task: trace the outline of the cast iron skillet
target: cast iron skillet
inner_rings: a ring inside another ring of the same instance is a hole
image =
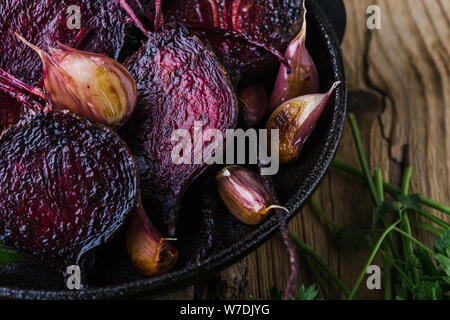
[[[212,251],[206,259],[200,263],[192,264],[187,263],[195,245],[200,239],[199,225],[201,221],[200,215],[193,214],[200,211],[198,196],[202,181],[193,184],[185,197],[181,214],[179,243],[180,259],[176,269],[171,273],[152,278],[141,277],[129,264],[124,245],[123,232],[99,252],[97,265],[93,274],[85,274],[89,287],[79,291],[66,290],[63,276],[49,267],[27,258],[0,268],[0,298],[27,299],[103,299],[157,294],[184,286],[212,275],[235,262],[257,248],[277,230],[278,224],[274,214],[259,227],[245,226],[235,220],[219,203],[217,239]],[[274,177],[280,200],[290,211],[288,218],[292,219],[316,189],[325,174],[334,155],[340,139],[345,118],[347,98],[343,64],[339,44],[345,29],[345,12],[341,1],[333,0],[320,0],[320,5],[312,0],[308,0],[308,47],[317,65],[321,80],[321,91],[326,92],[333,82],[340,80],[342,83],[329,103],[316,128],[307,143],[299,160],[292,164],[282,166],[278,175]],[[319,6],[324,7],[337,23],[333,27]]]

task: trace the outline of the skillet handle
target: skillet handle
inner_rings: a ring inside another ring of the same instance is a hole
[[[344,4],[342,0],[314,0],[319,5],[331,24],[338,39],[341,44],[343,39],[345,33],[347,17],[345,8]]]

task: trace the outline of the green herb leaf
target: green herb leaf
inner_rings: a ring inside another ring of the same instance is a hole
[[[440,277],[441,273],[436,267],[427,251],[421,248],[415,248],[414,250],[414,254],[419,264],[419,269],[421,270],[422,276],[422,280]]]
[[[373,210],[372,225],[374,226],[388,213],[396,213],[402,210],[421,210],[420,196],[416,194],[412,194],[406,195],[400,194],[396,196],[396,201],[386,201],[379,205],[374,207]]]
[[[447,255],[444,255],[439,253],[434,255],[434,257],[439,264],[440,269],[445,273],[445,276],[442,277],[443,281],[444,281],[448,284],[450,284],[450,249],[447,249]]]
[[[315,284],[312,285],[306,289],[305,288],[303,284],[302,284],[299,289],[298,296],[293,299],[296,300],[314,300],[317,296],[319,292],[320,291],[316,288]]]
[[[412,210],[417,211],[422,209],[422,208],[420,200],[420,196],[417,194],[412,194],[406,195],[400,194],[396,196],[396,198],[402,205],[402,209],[405,210]]]
[[[446,229],[441,236],[437,235],[435,238],[435,242],[434,249],[435,253],[445,254],[448,248],[449,250],[450,248],[450,229]]]
[[[0,245],[0,265],[5,265],[5,264],[14,262],[20,259],[20,255],[13,251],[11,249],[4,246]]]

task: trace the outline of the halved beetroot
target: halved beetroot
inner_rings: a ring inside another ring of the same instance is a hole
[[[133,158],[124,142],[113,132],[67,112],[39,112],[34,115],[25,116],[16,124],[5,131],[0,139],[0,241],[36,258],[60,268],[75,264],[81,265],[85,254],[109,240],[122,225],[135,204],[138,185],[137,172]]]
[[[233,30],[249,36],[254,40],[272,47],[283,53],[288,44],[300,30],[302,21],[303,0],[166,0],[161,2],[165,22],[182,22],[197,23],[205,27],[216,27],[229,30]],[[261,75],[278,65],[274,56],[265,50],[240,40],[233,39],[219,34],[207,32],[198,32],[201,39],[212,47],[214,51],[230,72],[237,73],[236,78]]]
[[[2,37],[0,44],[0,67],[29,84],[34,85],[42,78],[42,67],[38,56],[29,48],[21,44],[14,34],[15,31],[40,48],[54,47],[57,40],[71,47],[76,47],[81,50],[99,53],[114,58],[118,57],[124,43],[126,23],[124,23],[125,15],[116,1],[80,0],[0,0],[0,33]],[[79,6],[81,15],[81,29],[68,29],[67,22],[69,18],[68,8],[73,5]]]
[[[134,114],[127,124],[123,134],[135,155],[140,175],[143,196],[151,199],[159,204],[169,235],[174,235],[180,200],[190,182],[199,175],[208,167],[205,163],[197,164],[174,164],[171,155],[173,149],[179,142],[171,140],[175,129],[188,129],[194,146],[194,121],[203,121],[203,131],[211,128],[220,130],[224,137],[226,129],[235,127],[237,119],[237,100],[228,76],[213,54],[204,46],[198,38],[192,36],[183,28],[164,28],[156,33],[148,33],[149,38],[145,45],[125,64],[136,81],[139,94],[139,101]]]

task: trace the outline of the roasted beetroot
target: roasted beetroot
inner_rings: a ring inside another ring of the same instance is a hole
[[[204,28],[213,27],[235,31],[249,36],[254,40],[272,47],[283,53],[289,43],[300,31],[302,19],[303,0],[166,0],[161,2],[165,22],[184,22],[201,24]],[[212,46],[214,51],[230,72],[237,72],[236,77],[243,77],[261,75],[277,66],[275,58],[268,51],[241,40],[213,32],[203,31],[197,33],[202,40]]]
[[[117,58],[124,42],[126,25],[124,21],[126,16],[116,1],[70,0],[20,0],[0,0],[0,33],[2,37],[0,44],[0,67],[27,83],[35,85],[42,77],[42,67],[38,57],[31,49],[19,44],[18,39],[14,36],[14,32],[18,32],[25,38],[39,47],[44,48],[55,46],[57,41],[82,50],[94,52],[106,55],[112,58]],[[68,10],[70,6],[79,6],[81,17],[81,29],[68,29],[67,22],[70,17]]]
[[[194,122],[199,121],[203,123],[203,131],[211,128],[220,130],[224,137],[226,129],[235,127],[237,118],[237,100],[227,74],[215,57],[201,42],[198,38],[192,36],[183,28],[163,28],[158,32],[148,33],[149,40],[125,65],[136,81],[139,95],[139,100],[135,113],[124,129],[126,139],[135,155],[141,179],[142,195],[158,203],[169,235],[173,237],[181,198],[190,182],[204,171],[207,167],[206,163],[194,164],[193,155],[191,164],[175,164],[171,156],[172,150],[179,142],[172,140],[172,135],[176,129],[187,129],[194,138]],[[212,143],[208,140],[201,147]]]
[[[129,213],[135,206],[138,184],[137,173],[133,157],[126,146],[118,136],[107,128],[101,127],[67,112],[38,112],[34,115],[24,116],[19,122],[5,131],[0,139],[0,241],[59,268],[64,268],[69,265],[82,263],[86,254],[96,247],[108,241],[123,224]]]

